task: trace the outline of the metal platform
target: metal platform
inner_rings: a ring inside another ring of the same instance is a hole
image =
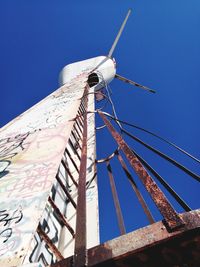
[[[189,212],[187,212],[180,215],[185,223],[183,227],[178,230],[171,232],[166,228],[165,223],[161,221],[111,240],[88,250],[87,255],[87,266],[92,267],[111,267],[109,266],[136,267],[196,267],[200,266],[200,210]],[[69,267],[73,266],[73,258],[71,257],[54,264],[50,267]]]

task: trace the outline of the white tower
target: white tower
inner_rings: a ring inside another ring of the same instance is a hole
[[[46,264],[50,264],[56,260],[74,255],[74,235],[77,227],[86,227],[91,234],[85,237],[86,249],[99,244],[98,197],[95,164],[96,155],[94,111],[94,101],[95,93],[112,80],[116,74],[114,61],[110,58],[101,56],[65,66],[60,74],[61,87],[43,100],[9,123],[2,128],[0,134],[1,157],[0,168],[1,173],[0,188],[0,218],[1,222],[0,227],[1,236],[0,243],[0,261],[3,266],[18,266],[34,262],[40,262]],[[80,185],[79,176],[86,185],[86,209],[81,216],[86,216],[86,226],[75,226],[78,222],[76,209],[77,205],[82,205],[84,210],[85,197],[79,192],[80,200],[76,199]],[[56,251],[55,255],[51,252]]]

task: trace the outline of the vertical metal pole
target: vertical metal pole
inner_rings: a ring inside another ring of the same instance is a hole
[[[126,232],[123,217],[121,209],[117,192],[114,179],[113,176],[111,166],[109,161],[106,161],[107,168],[110,181],[110,184],[112,192],[114,203],[117,215],[118,223],[121,235],[125,234]]]
[[[79,175],[78,190],[77,209],[76,228],[75,241],[74,262],[74,267],[84,267],[86,264],[86,210],[86,181],[87,159],[87,115],[88,97],[83,96],[82,102],[84,99],[85,101],[85,110],[84,116],[83,135],[82,148],[81,155],[81,159]],[[88,91],[88,87],[87,86],[84,95],[86,95]]]
[[[126,175],[130,182],[132,187],[135,192],[138,199],[151,225],[152,224],[155,222],[155,221],[145,201],[136,184],[132,177],[132,176],[128,170],[128,169],[123,159],[119,153],[117,151],[117,156],[120,163]]]

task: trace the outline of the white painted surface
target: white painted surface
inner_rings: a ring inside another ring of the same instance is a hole
[[[67,143],[73,124],[72,120],[76,115],[80,103],[80,99],[84,91],[86,77],[84,75],[65,85],[35,106],[2,128],[0,132],[0,160],[1,164],[0,193],[0,262],[4,267],[11,266],[17,266],[21,264],[28,252],[30,244],[39,222],[44,212],[48,197],[51,191],[64,149]]]
[[[85,73],[95,72],[98,76],[100,81],[98,85],[95,86],[95,90],[98,90],[106,86],[104,82],[108,83],[107,84],[111,82],[114,77],[115,77],[116,71],[115,61],[112,59],[105,56],[100,56],[98,57],[97,57],[73,63],[68,65],[63,68],[60,74],[60,84],[62,85],[68,82],[69,82],[70,77],[73,77],[80,74]]]
[[[101,76],[107,84],[115,77],[115,65],[112,59],[104,57],[97,57],[95,58],[71,64],[65,67],[62,72],[62,82],[64,85],[40,102],[0,129],[0,197],[1,201],[0,206],[0,264],[4,267],[18,266],[28,264],[30,260],[36,265],[26,265],[31,267],[40,266],[41,258],[45,258],[46,265],[52,262],[52,256],[49,252],[44,242],[37,236],[36,231],[39,222],[48,226],[50,238],[56,239],[54,243],[58,247],[65,257],[73,255],[74,249],[74,241],[69,231],[59,225],[57,220],[53,213],[52,209],[47,202],[49,195],[55,193],[55,202],[59,207],[75,231],[76,215],[76,211],[70,202],[65,206],[66,199],[55,178],[64,150],[67,145],[70,151],[68,141],[73,125],[73,120],[76,116],[85,87],[89,73],[95,69],[96,73]],[[91,182],[89,186],[87,190],[87,249],[99,243],[98,193],[96,177],[92,180],[95,171],[94,162],[96,155],[95,126],[94,113],[89,113],[88,118],[88,148],[87,171],[87,182]],[[75,202],[77,198],[77,189],[68,178],[64,169],[60,168],[60,175],[64,177],[63,179],[68,181],[68,186]],[[94,94],[89,94],[89,110],[94,111]],[[68,165],[76,180],[78,181],[78,175],[74,169],[73,165],[68,161]],[[90,92],[100,89],[103,84],[90,88]],[[78,165],[78,158],[73,154],[74,159]]]

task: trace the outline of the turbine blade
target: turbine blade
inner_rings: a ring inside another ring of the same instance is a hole
[[[150,92],[152,93],[156,93],[156,91],[145,86],[139,84],[120,75],[116,74],[115,77],[116,78],[122,81],[130,84],[145,90]]]
[[[122,33],[128,19],[130,15],[132,10],[130,9],[129,9],[127,14],[123,22],[117,35],[109,52],[108,57],[109,57],[111,58],[115,48],[117,44]]]

